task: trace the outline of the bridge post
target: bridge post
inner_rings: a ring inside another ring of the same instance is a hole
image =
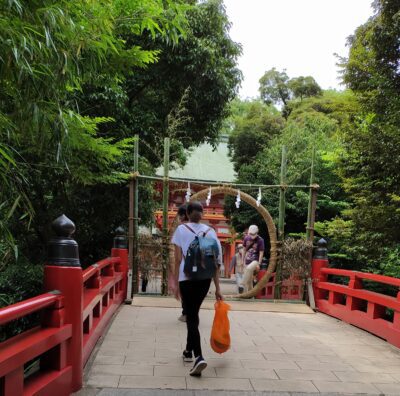
[[[65,319],[65,323],[70,323],[72,326],[72,335],[71,342],[67,350],[67,364],[72,366],[72,375],[71,392],[77,391],[82,387],[83,367],[83,323],[82,319],[83,313],[83,281],[82,270],[79,258],[79,251],[77,242],[71,237],[75,231],[75,224],[67,217],[64,214],[53,221],[52,226],[56,236],[48,242],[48,256],[44,270],[44,286],[46,291],[59,290],[64,297]]]
[[[316,305],[318,308],[318,300],[322,298],[321,291],[318,287],[318,283],[321,281],[326,281],[326,275],[322,274],[321,271],[322,268],[328,267],[329,263],[327,253],[327,243],[325,239],[320,239],[317,243],[317,247],[314,252],[312,263],[311,276]]]
[[[122,290],[124,291],[124,300],[128,299],[127,298],[128,274],[128,244],[125,231],[123,227],[119,227],[115,230],[116,234],[113,243],[113,247],[111,251],[111,257],[120,257],[120,267],[119,269],[123,274]]]

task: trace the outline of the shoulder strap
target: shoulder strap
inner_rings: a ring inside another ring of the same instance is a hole
[[[197,233],[190,227],[185,223],[181,224],[194,234],[197,235]]]
[[[184,226],[190,231],[197,236],[199,235],[189,226],[185,223],[181,224]],[[203,231],[203,236],[204,238],[211,229],[210,227],[206,230],[208,231]]]
[[[211,228],[210,227],[206,230],[208,231],[203,232],[204,236],[203,234],[204,238],[210,230],[211,232]]]

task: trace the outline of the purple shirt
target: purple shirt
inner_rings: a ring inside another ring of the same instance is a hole
[[[258,261],[259,259],[259,255],[260,251],[264,251],[265,250],[264,241],[262,237],[259,236],[258,235],[254,241],[250,236],[246,236],[244,239],[243,244],[245,248],[246,253],[245,254],[245,264],[248,265],[253,261]],[[252,246],[249,248],[247,247]]]

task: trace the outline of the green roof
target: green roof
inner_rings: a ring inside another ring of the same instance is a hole
[[[197,147],[189,154],[186,165],[182,168],[178,168],[170,171],[169,174],[170,177],[195,179],[202,180],[232,182],[235,180],[235,174],[233,164],[228,155],[228,147],[226,142],[220,142],[214,152],[212,146],[206,143]],[[157,175],[163,175],[163,167],[157,169]]]

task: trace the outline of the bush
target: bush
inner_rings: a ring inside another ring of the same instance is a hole
[[[43,265],[36,265],[26,262],[18,262],[20,263],[8,265],[0,274],[0,307],[4,307],[41,294],[43,290]],[[35,326],[39,323],[39,314],[34,314],[12,322],[7,325],[2,327],[0,331],[0,342],[6,339]]]

